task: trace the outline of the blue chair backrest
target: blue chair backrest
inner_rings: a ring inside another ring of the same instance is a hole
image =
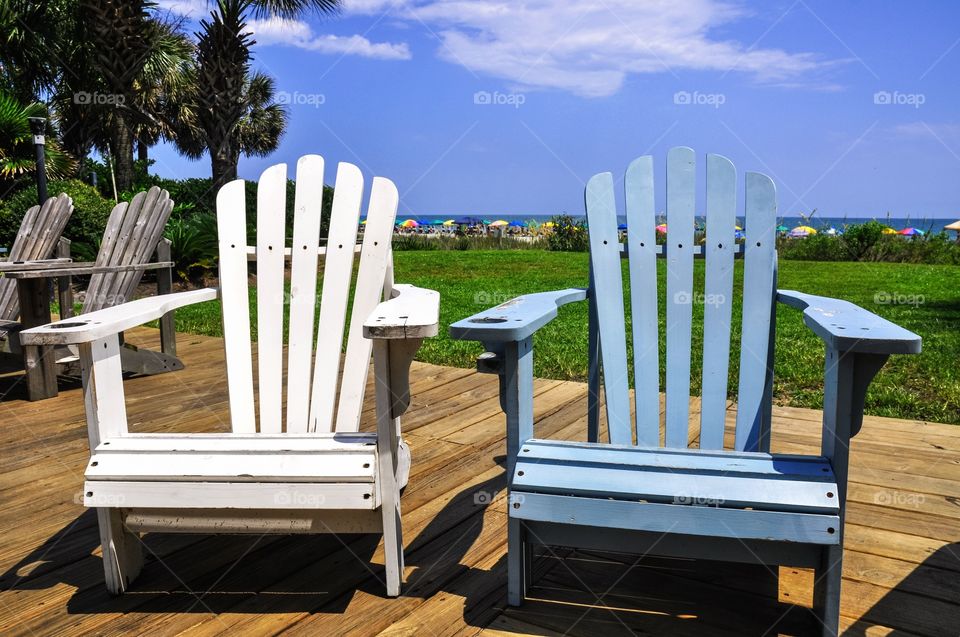
[[[759,173],[746,173],[745,240],[742,248],[736,241],[736,171],[730,160],[718,155],[706,156],[706,239],[702,245],[695,245],[695,154],[691,148],[679,147],[668,151],[666,174],[666,244],[658,246],[655,235],[654,162],[648,155],[631,162],[625,176],[625,208],[627,228],[636,420],[631,420],[628,387],[627,341],[620,248],[613,175],[601,172],[588,182],[585,195],[591,254],[591,301],[595,318],[590,330],[598,330],[610,443],[633,444],[634,429],[638,446],[660,446],[658,291],[656,260],[660,255],[666,260],[666,406],[664,447],[688,448],[692,321],[695,301],[703,300],[703,367],[700,427],[700,449],[723,449],[731,327],[735,255],[743,251],[744,264],[737,423],[734,449],[742,452],[768,449],[773,356],[772,332],[776,291],[776,198],[773,180]],[[706,260],[703,297],[694,297],[694,254],[702,254]]]

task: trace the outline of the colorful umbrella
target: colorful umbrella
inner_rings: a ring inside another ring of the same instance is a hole
[[[618,230],[627,230],[627,224],[619,224],[618,226]]]
[[[509,223],[509,227],[520,228],[526,228],[527,224],[524,223],[519,221],[512,221]]]
[[[656,226],[655,230],[660,233],[664,234],[667,233],[667,224],[660,224]]]
[[[921,236],[925,233],[923,231],[912,227],[908,227],[901,230],[898,234],[906,236]]]
[[[412,219],[408,219],[399,224],[402,228],[414,228],[419,226],[419,223]]]
[[[365,219],[359,223],[361,224],[359,225],[366,225],[368,220],[366,219]]]
[[[790,229],[789,228],[783,225],[778,225],[776,229],[777,232],[786,232]]]
[[[944,226],[944,229],[949,230],[953,230],[960,231],[960,220],[957,221],[952,223]]]
[[[490,223],[489,225],[492,226],[496,227],[501,226],[505,226],[509,225],[509,222],[501,219],[502,220],[497,220]]]
[[[816,235],[817,231],[813,228],[809,226],[805,226],[801,225],[794,228],[789,232],[789,237],[805,237],[811,235]]]
[[[548,221],[544,223],[543,222],[542,226],[547,228],[551,228],[555,227],[556,224],[555,223],[551,221]]]
[[[454,220],[454,223],[458,225],[467,225],[472,226],[481,224],[481,220],[477,218],[473,217],[463,217]]]
[[[894,229],[890,227],[884,227],[882,231],[882,234],[892,235],[894,234],[898,234],[898,232]]]
[[[451,219],[452,220],[447,220],[442,222],[443,227],[444,226],[452,226],[457,225],[455,221]]]

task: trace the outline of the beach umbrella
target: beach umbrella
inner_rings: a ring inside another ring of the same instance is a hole
[[[618,226],[618,230],[627,230],[627,224],[619,224]]]
[[[481,220],[477,218],[473,217],[462,217],[454,220],[455,225],[467,225],[472,226],[481,224]]]
[[[667,233],[667,224],[660,224],[656,226],[655,230],[660,233],[665,234],[663,233]]]
[[[402,228],[414,228],[419,226],[420,224],[416,221],[412,219],[408,219],[399,224]]]
[[[509,223],[509,227],[520,228],[526,228],[527,224],[524,223],[519,221],[512,221]]]
[[[782,233],[782,232],[786,232],[790,229],[786,226],[782,225],[779,225],[776,227],[776,231]]]
[[[743,228],[738,225],[735,225],[735,231],[743,231]]]
[[[794,228],[789,232],[789,237],[804,237],[817,234],[817,232],[813,227],[801,225]]]
[[[502,220],[497,220],[490,223],[489,225],[494,227],[505,226],[509,225],[509,222],[501,219]]]
[[[442,222],[443,227],[444,226],[452,226],[457,225],[455,221],[451,219],[452,220],[447,220]]]
[[[901,230],[898,234],[906,236],[921,236],[925,233],[923,231],[912,227],[908,227]]]
[[[547,228],[551,228],[555,227],[556,224],[555,223],[551,221],[548,221],[544,223],[543,222],[542,226]]]
[[[360,222],[360,225],[366,225],[368,220],[366,219],[365,219]]]
[[[835,228],[829,227],[831,228],[827,228],[824,232],[824,234],[832,236],[837,234],[837,230]]]
[[[882,231],[882,234],[891,235],[898,234],[898,232],[894,229],[890,227],[885,226]]]
[[[430,225],[435,225],[439,226],[440,225],[444,225],[444,220],[440,219],[435,219],[428,224]]]
[[[951,230],[960,231],[960,220],[957,221],[952,223],[944,226],[944,229],[949,230]]]

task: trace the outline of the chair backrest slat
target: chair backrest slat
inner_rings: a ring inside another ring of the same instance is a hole
[[[665,447],[686,447],[688,443],[688,432],[691,356],[691,332],[692,326],[695,193],[695,158],[693,149],[679,146],[668,151],[666,189],[667,211],[666,296],[666,396]]]
[[[65,192],[57,196],[48,198],[42,206],[34,206],[28,209],[24,215],[17,235],[7,254],[8,261],[25,261],[51,258],[58,242],[69,220],[73,210],[72,200]],[[17,295],[17,284],[15,280],[3,277],[0,281],[0,320],[15,321],[19,315],[19,301]]]
[[[307,155],[299,159],[297,166],[294,219],[291,260],[290,304],[288,348],[287,407],[286,420],[288,432],[303,433],[307,431],[311,382],[317,279],[318,254],[322,214],[324,159],[317,155]]]
[[[363,177],[358,167],[347,163],[339,163],[334,190],[336,194],[333,202],[324,265],[324,274],[318,325],[323,326],[318,332],[313,376],[314,382],[310,411],[309,431],[332,432],[336,395],[335,389],[339,375],[346,315],[349,299],[363,188]]]
[[[285,302],[284,277],[285,220],[286,202],[286,164],[278,164],[267,169],[261,176],[257,190],[257,303],[259,430],[265,433],[278,433],[282,431],[283,325]]]
[[[736,169],[730,160],[718,155],[708,155],[706,177],[706,220],[705,265],[702,387],[700,430],[700,449],[722,449],[724,445],[724,431],[729,361],[734,266],[736,211]]]
[[[385,276],[392,261],[391,242],[399,197],[396,187],[390,180],[375,176],[372,186],[350,321],[348,340],[337,407],[336,432],[351,432],[359,429],[361,411],[372,349],[372,341],[363,337],[363,323],[383,297]]]
[[[612,173],[601,173],[591,178],[586,187],[585,196],[589,227],[589,238],[592,264],[593,290],[597,305],[597,313],[604,388],[607,410],[607,422],[610,442],[614,444],[632,444],[633,440],[629,401],[622,279],[616,209]]]
[[[217,194],[217,218],[219,253],[219,280],[226,354],[226,368],[232,429],[234,433],[256,433],[256,419],[254,405],[248,283],[245,192],[243,180],[235,180],[223,186]]]
[[[765,386],[767,379],[767,372],[772,310],[776,285],[774,263],[775,259],[776,197],[775,186],[770,178],[762,174],[747,172],[746,177],[745,206],[746,226],[743,285],[743,312],[737,420],[735,449],[743,451],[757,451],[761,444]]]
[[[634,160],[627,169],[625,180],[625,205],[627,225],[630,230],[627,237],[629,257],[630,295],[632,323],[636,425],[637,444],[657,447],[660,443],[659,364],[657,250],[655,235],[655,213],[653,157],[645,156]]]
[[[149,262],[162,236],[174,204],[167,191],[161,189],[156,199],[148,198],[141,210],[134,234],[118,265],[140,264]],[[131,300],[143,275],[143,269],[116,273],[114,304]]]

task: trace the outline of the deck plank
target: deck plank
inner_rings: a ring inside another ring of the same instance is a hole
[[[519,609],[505,608],[504,432],[496,376],[414,362],[411,372],[412,404],[402,424],[415,461],[402,502],[407,552],[405,595],[395,601],[382,596],[382,549],[372,536],[264,537],[146,535],[147,564],[130,594],[112,599],[104,589],[95,516],[77,503],[88,454],[81,399],[76,384],[61,382],[61,396],[38,403],[25,402],[17,376],[0,377],[3,454],[0,458],[0,534],[0,634],[77,634],[134,632],[165,635],[264,634],[609,635],[626,634],[735,635],[761,633],[770,627],[785,635],[811,631],[811,573],[781,566],[779,580],[756,567],[554,550],[536,557],[532,599]],[[849,635],[935,635],[956,633],[960,612],[960,427],[868,416],[853,446],[841,623]],[[135,431],[227,431],[229,422],[221,340],[183,334],[178,344],[185,371],[124,382],[131,425]],[[536,380],[536,436],[583,440],[586,435],[586,386],[575,382]],[[773,451],[817,452],[821,413],[815,410],[774,407]],[[157,347],[157,330],[141,329],[127,335],[132,343]],[[700,400],[691,399],[689,439],[697,443]],[[373,425],[373,405],[369,395],[361,418],[363,430]],[[726,419],[728,445],[732,440],[737,408],[731,404]]]

